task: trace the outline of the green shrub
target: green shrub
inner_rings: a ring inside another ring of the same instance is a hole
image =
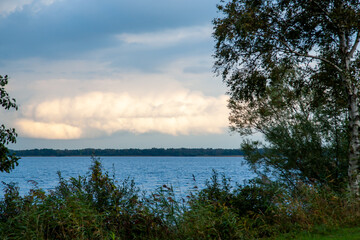
[[[360,204],[337,191],[300,182],[294,188],[264,179],[254,179],[243,185],[232,186],[230,179],[214,171],[204,189],[200,190],[194,187],[185,200],[177,198],[171,186],[163,185],[151,193],[140,193],[133,180],[125,179],[119,184],[102,167],[99,158],[94,158],[88,175],[66,180],[59,174],[59,184],[54,190],[47,193],[35,186],[26,196],[20,196],[18,187],[14,183],[6,184],[4,198],[0,200],[0,239],[250,239],[273,238],[284,233],[293,236],[298,232],[324,230],[347,226],[357,226],[360,219]]]
[[[0,238],[11,239],[110,239],[116,237],[116,239],[141,239],[163,238],[170,235],[169,228],[162,219],[153,212],[138,195],[139,191],[132,180],[126,179],[120,185],[103,170],[99,159],[94,158],[87,177],[70,178],[69,180],[64,180],[59,172],[59,184],[54,190],[47,194],[40,189],[31,190],[29,194],[24,197],[20,197],[18,187],[14,184],[6,184],[4,198],[0,203]]]

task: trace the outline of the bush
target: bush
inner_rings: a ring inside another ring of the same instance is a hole
[[[255,179],[244,185],[233,186],[230,180],[214,171],[204,189],[191,191],[186,199],[177,199],[171,186],[164,185],[151,193],[141,195],[133,180],[125,179],[119,184],[103,170],[99,159],[94,158],[88,175],[64,180],[59,172],[59,184],[54,190],[47,193],[35,186],[26,196],[20,196],[18,187],[14,183],[6,184],[4,197],[0,202],[0,239],[256,239],[273,237],[286,232],[291,236],[300,231],[325,230],[345,226],[356,226],[360,219],[360,204],[351,200],[337,191],[335,193],[328,189],[298,181],[296,189],[265,179]]]
[[[54,191],[47,194],[40,189],[32,190],[26,197],[21,197],[15,184],[6,184],[5,189],[5,195],[0,204],[0,234],[1,238],[18,239],[110,239],[116,236],[121,239],[150,238],[163,238],[169,234],[169,229],[160,217],[156,216],[144,202],[139,199],[139,191],[132,180],[125,179],[120,186],[106,172],[104,173],[99,159],[93,157],[93,163],[87,177],[70,178],[69,180],[64,180],[59,172],[59,184]]]

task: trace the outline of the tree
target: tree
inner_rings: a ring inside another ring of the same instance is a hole
[[[8,173],[18,165],[18,159],[20,159],[13,154],[12,155],[6,145],[10,143],[15,143],[17,135],[14,128],[7,129],[3,123],[0,127],[0,171],[3,172],[8,172]],[[8,77],[6,74],[4,77],[0,75],[0,102],[1,106],[7,110],[13,108],[17,110],[18,108],[15,99],[11,99],[5,89],[5,87],[8,83]]]
[[[330,124],[331,130],[335,135],[340,132],[336,129],[345,129],[348,141],[348,152],[347,156],[348,166],[348,179],[351,192],[359,197],[359,183],[360,179],[359,168],[360,153],[359,130],[360,125],[359,104],[359,85],[360,55],[358,47],[360,39],[360,4],[358,0],[311,0],[307,1],[293,0],[233,0],[226,3],[222,1],[218,8],[222,16],[214,20],[214,36],[216,40],[215,63],[215,71],[222,75],[229,88],[230,99],[229,106],[231,110],[230,121],[234,129],[238,130],[243,134],[249,134],[253,128],[259,129],[266,133],[273,128],[266,128],[268,123],[275,119],[276,114],[271,116],[269,121],[255,121],[267,115],[263,113],[257,115],[243,116],[246,120],[239,120],[240,115],[239,111],[255,109],[258,101],[275,91],[269,92],[269,87],[274,87],[283,77],[292,72],[300,73],[300,77],[293,77],[289,79],[289,89],[294,88],[301,92],[307,87],[309,95],[306,104],[311,107],[309,112],[312,123],[321,119],[323,127]],[[335,123],[331,124],[325,113],[331,111]],[[293,112],[301,110],[301,106],[297,105]],[[318,136],[322,137],[318,141],[322,142],[324,136]],[[265,124],[259,127],[258,123]]]
[[[231,100],[229,104],[233,110],[230,117],[234,130],[244,131],[251,131],[250,126],[263,133],[266,140],[269,144],[265,147],[257,142],[246,141],[242,146],[245,151],[246,159],[257,172],[264,176],[269,171],[277,173],[277,178],[284,180],[294,186],[296,181],[326,185],[337,191],[343,189],[347,174],[347,156],[346,152],[348,148],[346,115],[344,108],[340,108],[341,104],[332,101],[321,92],[319,93],[308,86],[299,86],[303,78],[294,71],[283,75],[281,79],[273,79],[272,85],[267,86],[263,97],[258,97],[256,102],[245,105],[238,101]]]

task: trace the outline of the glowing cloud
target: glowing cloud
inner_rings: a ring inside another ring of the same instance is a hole
[[[113,134],[118,131],[126,131],[140,134],[151,132],[159,132],[164,134],[177,135],[201,134],[206,133],[222,133],[228,124],[227,118],[228,112],[226,107],[227,97],[225,96],[214,97],[206,96],[199,92],[192,92],[182,89],[176,92],[166,93],[158,95],[150,93],[146,95],[139,95],[124,93],[117,94],[112,92],[91,92],[74,97],[60,98],[31,105],[25,106],[24,117],[17,122],[17,127],[21,135],[34,138],[61,139],[69,139],[90,137],[97,133]]]
[[[24,131],[26,136],[36,136],[37,138],[54,139],[76,139],[81,137],[81,133],[82,133],[81,129],[80,129],[76,127],[64,124],[58,123],[51,123],[37,122],[30,120],[22,119],[17,122],[17,124],[22,131]]]

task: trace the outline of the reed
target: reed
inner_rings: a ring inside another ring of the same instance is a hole
[[[214,171],[204,189],[199,190],[194,180],[194,186],[185,198],[178,198],[171,186],[164,185],[150,193],[143,194],[130,178],[117,183],[114,176],[103,170],[100,159],[94,157],[87,176],[65,179],[58,172],[59,182],[54,191],[46,192],[35,186],[26,196],[20,196],[18,187],[14,183],[4,184],[5,194],[0,203],[0,239],[7,239],[268,239],[274,239],[281,236],[295,236],[302,232],[331,232],[335,229],[357,226],[360,219],[360,204],[342,193],[298,182],[295,190],[277,182],[264,181],[260,179],[251,180],[246,184],[233,186],[229,178]]]

